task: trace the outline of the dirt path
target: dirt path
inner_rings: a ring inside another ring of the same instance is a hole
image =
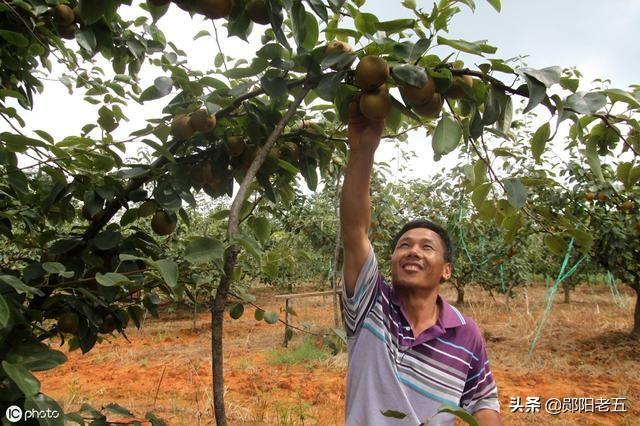
[[[528,360],[527,353],[544,306],[544,286],[528,290],[527,298],[522,295],[511,302],[511,311],[506,313],[503,306],[476,289],[467,291],[469,302],[459,308],[477,321],[485,334],[493,371],[498,383],[504,418],[507,425],[638,425],[640,416],[640,344],[627,338],[625,334],[630,328],[634,301],[629,293],[625,293],[626,308],[616,307],[606,287],[577,289],[569,306],[557,300],[532,358]],[[39,374],[43,390],[63,403],[66,410],[79,408],[82,403],[89,403],[95,407],[114,402],[131,409],[141,418],[149,410],[174,425],[214,424],[211,408],[210,319],[207,314],[200,314],[194,331],[189,315],[165,312],[159,320],[148,319],[142,330],[129,329],[128,335],[130,342],[120,337],[102,343],[85,356],[77,351],[69,354],[69,362],[57,369]],[[252,309],[247,309],[240,320],[227,319],[225,326],[225,378],[227,413],[231,424],[242,425],[274,424],[291,425],[307,424],[338,425],[343,424],[345,389],[346,355],[326,356],[322,360],[285,363],[277,361],[293,350],[282,349],[283,327],[254,321]],[[564,413],[554,416],[544,413],[544,404],[541,413],[510,413],[509,398],[520,397],[523,403],[528,396],[542,399],[574,397],[597,398],[626,398],[626,413],[574,414]],[[295,300],[296,322],[316,332],[332,326],[331,298]],[[268,292],[260,291],[256,303],[276,312],[280,306]],[[290,345],[294,348],[305,340],[297,333]],[[448,300],[455,300],[450,289],[445,287],[443,293]]]

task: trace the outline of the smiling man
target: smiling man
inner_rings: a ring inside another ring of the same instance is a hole
[[[440,283],[450,278],[452,267],[452,246],[446,231],[438,225],[426,220],[413,221],[405,225],[393,241],[391,287],[378,272],[376,257],[368,238],[371,208],[369,195],[371,174],[375,153],[384,128],[384,121],[371,121],[361,116],[355,101],[350,107],[350,117],[348,133],[349,155],[341,197],[340,213],[344,255],[343,280],[343,301],[345,309],[345,325],[348,337],[349,363],[347,383],[346,425],[418,425],[424,422],[430,425],[454,425],[455,418],[451,414],[437,412],[442,405],[461,407],[475,416],[481,426],[501,424],[496,384],[491,373],[482,335],[476,324],[445,301],[439,294]]]

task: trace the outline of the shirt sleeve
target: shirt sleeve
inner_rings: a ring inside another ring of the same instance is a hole
[[[500,412],[500,406],[498,398],[497,387],[491,371],[484,340],[479,334],[477,348],[474,352],[468,376],[465,385],[460,404],[463,409],[472,414],[477,411],[483,409],[489,409]]]
[[[344,321],[346,333],[348,337],[353,337],[358,331],[364,319],[373,306],[380,291],[382,283],[382,277],[378,269],[377,261],[372,247],[370,246],[368,256],[358,276],[353,296],[347,298],[345,286],[342,286],[342,300],[344,311]]]

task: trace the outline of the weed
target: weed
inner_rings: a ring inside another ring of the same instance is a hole
[[[330,354],[325,346],[317,346],[312,339],[304,339],[303,341],[290,348],[272,349],[267,355],[267,363],[274,365],[293,365],[300,364],[309,366],[309,367],[328,358]]]

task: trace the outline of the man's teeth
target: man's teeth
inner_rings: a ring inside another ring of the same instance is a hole
[[[421,268],[419,266],[412,264],[408,264],[404,266],[404,269],[412,271],[419,271]]]

